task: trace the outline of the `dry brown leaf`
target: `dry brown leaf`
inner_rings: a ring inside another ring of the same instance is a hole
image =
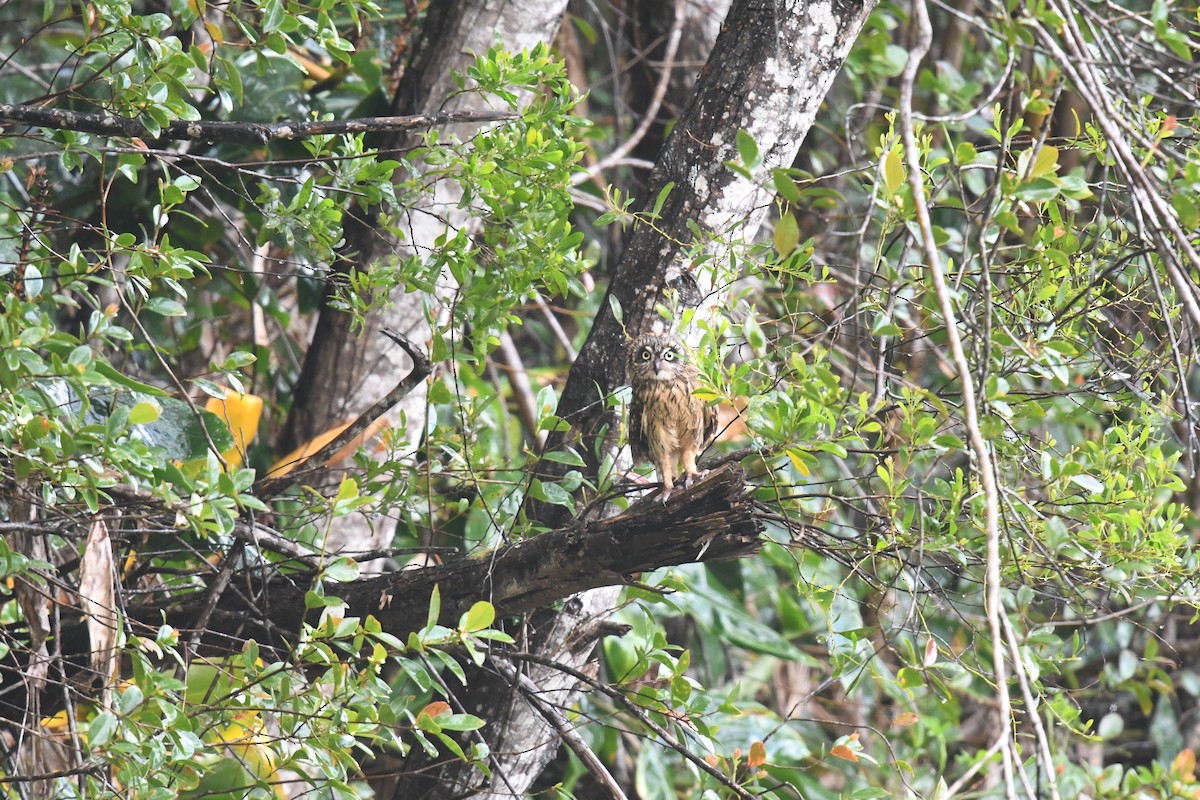
[[[830,751],[830,755],[842,759],[853,762],[860,761],[856,752],[846,745],[835,745]]]
[[[766,761],[766,757],[765,744],[761,741],[756,741],[751,745],[747,760],[747,766],[751,768],[755,768],[763,765]]]
[[[1176,756],[1172,763],[1170,771],[1171,776],[1177,780],[1182,780],[1187,781],[1194,780],[1194,774],[1197,762],[1195,752],[1190,748],[1185,748]]]
[[[91,646],[91,665],[93,670],[103,677],[105,690],[109,687],[115,677],[118,659],[117,643],[119,630],[114,591],[115,568],[111,543],[108,529],[102,518],[98,516],[93,519],[81,559],[79,594],[81,609],[85,615]]]

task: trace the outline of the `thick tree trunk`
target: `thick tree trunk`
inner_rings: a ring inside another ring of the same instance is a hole
[[[668,287],[689,288],[692,263],[703,262],[696,281],[702,286],[716,285],[728,269],[729,249],[719,241],[751,240],[771,207],[770,170],[790,166],[831,83],[875,1],[745,0],[734,4],[691,101],[665,145],[651,179],[644,206],[648,210],[668,183],[675,184],[654,224],[636,226],[607,294],[623,308],[624,326],[633,334],[645,329],[656,319],[654,308]],[[492,751],[490,779],[457,760],[430,766],[421,755],[412,756],[393,794],[394,798],[513,797],[526,792],[559,748],[558,733],[503,675],[515,674],[509,665],[492,673],[475,673],[461,702],[466,709],[490,721],[484,732]],[[588,439],[580,452],[592,453],[595,436],[606,429],[611,440],[620,426],[600,400],[624,383],[625,330],[605,301],[588,340],[572,368],[557,413],[573,424],[568,436]],[[618,595],[612,588],[586,592],[568,601],[558,614],[537,615],[531,622],[528,649],[578,670],[586,662]],[[544,701],[568,707],[577,695],[578,684],[562,671],[538,666],[525,673]],[[738,160],[735,136],[742,129],[755,139],[763,159],[744,176],[729,169],[724,162]],[[561,508],[532,506],[531,517],[556,527],[565,517]],[[698,223],[703,238],[698,240],[688,225]],[[563,442],[559,433],[547,445],[551,450]],[[550,477],[552,463],[540,467]]]
[[[292,411],[278,446],[280,453],[289,451],[339,423],[349,421],[387,392],[407,369],[403,353],[377,332],[384,327],[393,328],[420,345],[431,337],[425,310],[426,296],[395,291],[389,307],[368,320],[363,332],[351,330],[351,316],[327,304],[322,309],[296,388]],[[510,50],[521,50],[552,39],[560,23],[566,0],[502,0],[498,2],[460,1],[432,3],[419,43],[394,99],[393,112],[397,114],[485,111],[477,95],[463,93],[446,100],[456,88],[451,78],[454,71],[461,73],[497,41]],[[444,181],[436,185],[424,205],[408,214],[404,243],[377,227],[371,214],[347,213],[345,255],[336,270],[343,272],[401,254],[431,249],[437,236],[466,224],[465,212],[457,208],[458,196]],[[366,551],[387,547],[394,532],[394,521],[355,514],[335,519],[326,546],[332,551]],[[413,449],[424,429],[426,392],[423,384],[382,417],[395,427],[404,415],[408,429],[397,439]],[[380,143],[381,148],[400,148],[413,140],[402,134]],[[465,140],[474,129],[470,126],[454,126],[452,132]]]

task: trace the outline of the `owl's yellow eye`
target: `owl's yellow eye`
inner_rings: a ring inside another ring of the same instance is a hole
[[[641,354],[642,361],[648,361],[651,359],[652,355],[649,349],[644,349]]]
[[[669,350],[664,353],[664,360],[669,361],[673,361],[675,357],[675,353],[673,350]]]

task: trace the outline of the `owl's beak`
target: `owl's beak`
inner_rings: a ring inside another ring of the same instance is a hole
[[[660,359],[654,362],[654,367],[656,375],[662,375],[664,370],[665,362]]]

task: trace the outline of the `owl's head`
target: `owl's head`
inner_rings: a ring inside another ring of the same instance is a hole
[[[671,334],[645,334],[632,341],[628,347],[626,362],[629,378],[633,381],[659,380],[668,381],[676,379],[685,370],[687,362],[684,349],[679,339]]]

